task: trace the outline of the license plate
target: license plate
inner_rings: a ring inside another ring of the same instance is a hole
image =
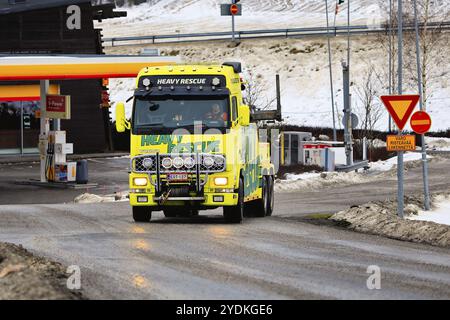
[[[170,181],[188,181],[188,174],[186,173],[172,173],[167,175],[167,180]]]

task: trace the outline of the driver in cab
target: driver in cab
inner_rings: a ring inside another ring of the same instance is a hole
[[[227,113],[223,112],[221,106],[218,104],[213,104],[210,111],[206,113],[205,118],[206,120],[213,121],[224,121],[224,122],[228,120],[227,117],[228,119]]]

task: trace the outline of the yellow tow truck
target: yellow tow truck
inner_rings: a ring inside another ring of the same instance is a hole
[[[198,215],[198,211],[222,207],[225,220],[231,223],[240,223],[245,216],[254,216],[263,217],[272,215],[274,203],[274,181],[275,171],[270,159],[270,144],[259,140],[257,124],[251,120],[251,110],[243,101],[242,91],[246,88],[240,76],[242,65],[238,62],[229,62],[222,65],[178,65],[149,67],[141,70],[137,77],[131,121],[126,120],[124,103],[116,104],[116,130],[123,133],[126,129],[131,129],[130,174],[129,178],[130,190],[129,198],[133,213],[133,217],[136,222],[150,222],[153,211],[163,211],[166,217]],[[255,116],[256,121],[262,119]]]

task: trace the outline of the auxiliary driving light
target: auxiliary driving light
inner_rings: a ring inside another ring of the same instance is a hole
[[[171,158],[167,157],[165,158],[163,158],[161,163],[164,168],[167,169],[171,168],[173,164],[173,162]]]
[[[190,169],[194,167],[195,165],[195,160],[191,157],[186,157],[184,160],[184,164],[186,168]]]
[[[147,178],[141,177],[137,177],[139,178],[134,178],[133,180],[133,184],[137,186],[146,186],[148,183]]]
[[[219,156],[215,158],[215,161],[216,165],[222,166],[224,163],[224,158],[223,158]]]
[[[214,159],[211,157],[204,157],[203,162],[204,165],[208,168],[212,167],[214,164]]]
[[[226,177],[218,177],[214,178],[214,184],[217,186],[224,186],[228,184],[228,178]]]
[[[177,169],[181,169],[179,168],[183,167],[184,163],[183,159],[180,157],[175,157],[173,160],[173,166]]]
[[[153,160],[150,158],[145,158],[142,163],[143,166],[147,169],[151,168],[153,165]]]

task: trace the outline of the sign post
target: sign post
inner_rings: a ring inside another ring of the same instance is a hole
[[[46,142],[48,138],[49,126],[49,121],[48,121],[45,109],[48,91],[49,91],[49,80],[41,80],[40,83],[40,134],[39,138],[40,160],[40,182],[47,182],[46,171]]]
[[[414,12],[414,16],[416,51],[417,79],[418,79],[417,83],[420,96],[421,96],[420,103],[420,110],[424,112],[425,108],[423,97],[422,72],[420,43],[419,26],[418,18],[417,1],[415,0],[413,2]],[[423,176],[424,198],[424,204],[425,210],[430,210],[431,206],[429,187],[428,174],[428,169],[427,156],[425,142],[425,138],[424,134],[421,134],[422,150],[422,168]],[[431,125],[431,118],[430,120],[430,127]]]
[[[397,213],[400,218],[403,218],[404,197],[403,178],[403,152],[406,150],[411,150],[415,149],[415,137],[413,142],[409,136],[402,135],[402,131],[409,119],[420,98],[420,95],[391,95],[387,96],[381,96],[382,101],[398,128],[398,135],[393,138],[393,136],[389,136],[387,140],[388,148],[390,147],[392,151],[397,151],[398,163],[397,167],[398,187],[398,204]]]
[[[232,4],[221,4],[221,16],[231,16],[232,20],[232,41],[235,42],[235,16],[239,16],[242,15],[242,5],[237,3],[241,0],[232,0]]]

